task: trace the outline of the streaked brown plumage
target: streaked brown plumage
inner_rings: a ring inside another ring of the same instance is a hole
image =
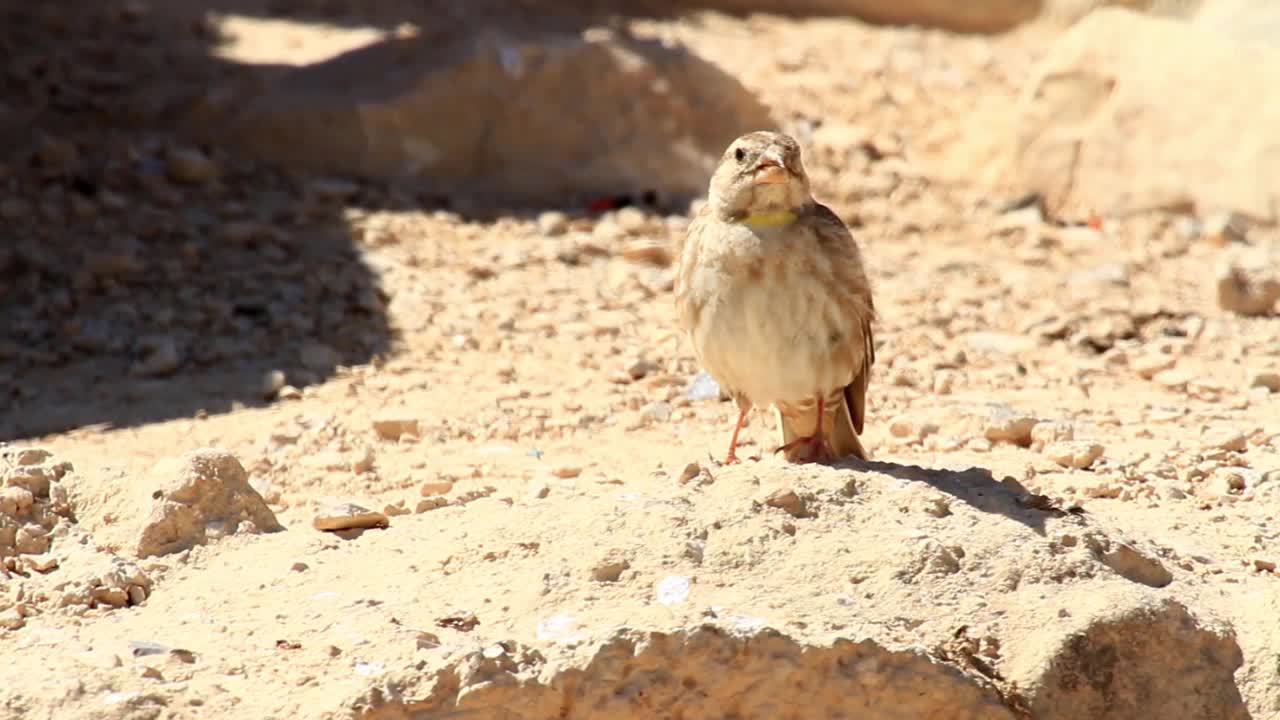
[[[867,456],[858,436],[864,427],[866,390],[874,357],[872,330],[874,306],[859,247],[841,220],[830,209],[813,200],[796,140],[777,132],[754,132],[736,139],[727,149],[710,183],[708,200],[690,226],[680,252],[675,299],[681,325],[689,335],[699,362],[736,400],[740,413],[725,462],[735,462],[738,434],[751,407],[775,406],[781,450],[792,462]]]

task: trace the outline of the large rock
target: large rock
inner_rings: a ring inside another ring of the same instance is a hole
[[[1024,185],[1043,194],[1052,213],[1077,217],[1095,211],[1112,217],[1152,208],[1190,208],[1202,214],[1230,210],[1262,221],[1275,221],[1280,199],[1280,136],[1275,130],[1280,113],[1280,50],[1236,40],[1232,35],[1190,23],[1112,8],[1094,11],[1058,40],[1025,90],[1017,112],[1013,172]]]
[[[683,7],[693,6],[737,13],[755,12],[800,15],[846,15],[877,23],[901,25],[918,25],[964,32],[997,32],[1009,29],[1040,15],[1046,0],[972,0],[965,2],[950,0],[696,0],[677,3]]]
[[[188,119],[220,142],[232,138],[258,155],[285,166],[326,173],[418,181],[443,194],[482,194],[488,199],[560,204],[585,196],[652,191],[680,197],[702,194],[714,162],[737,133],[774,125],[766,108],[733,77],[677,45],[637,39],[603,30],[580,32],[489,30],[475,32],[387,39],[315,64],[287,71],[253,90],[211,94]]]
[[[70,626],[58,641],[21,645],[23,663],[0,664],[0,707],[22,707],[30,717],[85,717],[83,697],[137,698],[169,707],[199,706],[209,717],[522,718],[632,719],[657,717],[771,719],[857,717],[865,720],[1174,717],[1184,720],[1235,720],[1246,715],[1233,675],[1240,669],[1261,689],[1274,679],[1273,654],[1255,637],[1251,662],[1242,668],[1239,643],[1196,596],[1218,591],[1169,551],[1107,527],[1091,513],[1069,512],[981,469],[951,471],[877,462],[859,470],[765,462],[706,470],[706,482],[648,485],[625,492],[585,488],[573,496],[574,512],[539,498],[490,497],[432,513],[399,517],[395,529],[335,545],[308,533],[278,533],[230,544],[199,559],[201,573],[174,572],[139,609],[111,622]],[[159,668],[170,682],[154,683],[134,664],[85,670],[64,648],[80,645],[121,652],[124,638],[183,644],[198,662]],[[1270,609],[1270,579],[1238,574],[1259,589],[1258,608]],[[226,690],[228,671],[256,680],[252,692]],[[14,651],[0,635],[0,655]]]
[[[1244,659],[1232,632],[1211,622],[1201,622],[1174,600],[1120,585],[1065,596],[1058,600],[1067,611],[1058,621],[1028,632],[1014,634],[1003,649],[1011,659],[1005,670],[1005,678],[1017,686],[1033,717],[1044,720],[1086,717],[1099,720],[1145,717],[1214,718],[1242,720],[1249,717],[1233,675]]]
[[[139,558],[168,554],[204,544],[230,534],[269,532],[283,529],[274,514],[259,493],[250,485],[247,473],[234,454],[221,449],[205,448],[160,461],[145,477],[131,477],[126,473],[108,472],[75,477],[69,488],[72,506],[79,521],[103,548]]]

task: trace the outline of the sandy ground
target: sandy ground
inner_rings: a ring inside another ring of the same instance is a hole
[[[1087,603],[1088,577],[1037,579],[1030,538],[1109,537],[1139,546],[1162,570],[1121,572],[1232,630],[1244,661],[1234,678],[1253,718],[1280,717],[1280,631],[1276,630],[1280,484],[1280,327],[1274,317],[1240,318],[1217,309],[1209,269],[1222,251],[1191,218],[1165,214],[1051,224],[1004,196],[958,182],[943,160],[976,109],[1014,95],[1048,40],[1044,29],[992,39],[870,27],[846,20],[705,17],[637,23],[638,31],[680,40],[742,79],[802,138],[816,195],[851,223],[868,259],[880,318],[865,440],[873,467],[788,467],[770,457],[720,469],[735,414],[732,404],[690,392],[698,369],[674,319],[668,249],[682,234],[688,215],[641,209],[474,217],[408,202],[393,189],[275,174],[208,147],[219,180],[207,185],[163,177],[175,143],[167,133],[77,124],[54,96],[35,132],[6,126],[5,218],[23,240],[0,252],[10,323],[0,370],[0,427],[15,448],[40,446],[75,468],[64,476],[75,520],[105,557],[113,552],[149,578],[144,595],[116,610],[106,600],[65,605],[51,578],[75,571],[71,554],[47,574],[13,561],[0,579],[6,717],[346,717],[431,689],[378,684],[389,668],[440,667],[447,652],[511,641],[510,662],[561,643],[610,628],[687,628],[710,617],[748,628],[766,625],[809,644],[869,636],[893,647],[942,646],[959,617],[1012,617],[1019,605]],[[178,554],[131,559],[156,464],[208,446],[233,452],[285,532],[236,534]],[[370,30],[229,19],[218,52],[225,62],[305,63],[357,44]],[[340,536],[312,529],[316,503],[331,497],[386,513],[390,527]],[[78,147],[71,162],[102,168],[93,198],[57,185],[58,142]],[[1036,526],[1008,493],[1037,493],[1060,512]],[[746,432],[748,456],[772,444],[771,417],[757,413]],[[68,47],[61,64],[72,88],[94,53]],[[186,649],[196,657],[143,651],[136,642]],[[173,76],[230,74],[212,66],[174,71]],[[49,555],[79,535],[54,533]],[[1017,633],[993,618],[983,631]]]

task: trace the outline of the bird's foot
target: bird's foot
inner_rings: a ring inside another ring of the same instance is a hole
[[[775,454],[780,452],[789,453],[793,450],[802,447],[806,448],[806,452],[795,458],[798,462],[823,462],[833,458],[834,454],[822,435],[817,434],[810,436],[797,438],[773,450]]]

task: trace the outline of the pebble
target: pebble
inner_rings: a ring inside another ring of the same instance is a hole
[[[415,513],[420,514],[447,506],[449,503],[448,499],[442,496],[437,495],[424,498],[418,502],[415,508]]]
[[[552,473],[556,478],[567,479],[578,477],[582,472],[582,468],[578,466],[566,465],[561,465],[552,469]]]
[[[1131,368],[1142,378],[1150,380],[1160,373],[1172,369],[1176,363],[1176,358],[1170,355],[1160,354],[1153,354],[1135,358],[1130,364]]]
[[[1270,313],[1280,298],[1280,278],[1275,277],[1270,262],[1266,260],[1236,258],[1227,261],[1219,267],[1216,282],[1216,291],[1219,307],[1227,311],[1246,316],[1258,316]]]
[[[584,627],[581,621],[571,616],[565,615],[558,615],[540,621],[535,628],[535,637],[539,640],[544,642],[574,644],[582,641]]]
[[[287,378],[283,371],[277,369],[265,372],[261,380],[260,391],[264,399],[271,399],[276,397],[287,384]]]
[[[609,556],[594,566],[591,571],[592,579],[598,582],[617,582],[620,578],[622,573],[630,568],[630,562],[624,558],[613,556]]]
[[[341,200],[349,200],[360,192],[360,186],[354,182],[338,178],[318,178],[307,184],[307,193],[315,198],[328,201]]]
[[[1220,450],[1231,452],[1242,452],[1247,449],[1248,439],[1245,434],[1231,428],[1219,427],[1207,430],[1201,438],[1201,444],[1205,449]]]
[[[1036,341],[1026,336],[1013,334],[986,331],[970,332],[961,339],[969,350],[1006,355],[1016,355],[1036,348]]]
[[[1158,372],[1151,378],[1153,382],[1168,390],[1180,390],[1184,388],[1192,378],[1186,371],[1175,369],[1170,369]]]
[[[647,404],[640,412],[640,417],[643,423],[647,425],[664,423],[670,420],[674,411],[673,407],[670,403],[663,401],[657,401]]]
[[[668,606],[678,604],[687,599],[690,593],[691,585],[689,578],[683,576],[673,575],[662,578],[656,585],[656,598],[659,603]]]
[[[984,431],[985,438],[992,442],[1007,442],[1025,447],[1030,446],[1032,439],[1032,432],[1038,421],[1034,416],[1011,408],[1007,406],[1000,405],[992,408],[985,422]]]
[[[352,473],[359,474],[364,473],[373,469],[376,461],[376,456],[372,449],[368,447],[364,447],[357,450],[355,457],[351,462],[350,467]]]
[[[314,342],[309,342],[302,345],[299,351],[299,360],[304,367],[318,373],[330,373],[339,363],[340,359],[338,353],[332,348],[325,344]]]
[[[432,480],[424,481],[420,486],[420,494],[425,497],[444,495],[452,491],[455,484],[455,480],[445,477],[439,477]]]
[[[1037,423],[1033,428],[1031,434],[1031,448],[1038,451],[1042,451],[1053,443],[1074,440],[1074,427],[1072,423],[1064,421],[1043,421]]]
[[[628,364],[625,370],[626,374],[633,380],[638,380],[642,379],[648,375],[661,369],[657,364],[642,358],[635,360]]]
[[[565,213],[557,211],[548,211],[540,214],[537,219],[538,230],[542,235],[552,237],[562,235],[567,231],[569,224],[569,218]]]
[[[1104,453],[1103,446],[1094,442],[1072,440],[1055,442],[1047,446],[1044,450],[1044,454],[1050,459],[1062,466],[1081,470],[1090,468]]]
[[[702,476],[706,472],[702,466],[696,462],[690,462],[682,470],[679,477],[679,482],[683,484],[690,482]]]
[[[713,377],[705,371],[701,371],[696,375],[686,391],[686,398],[692,402],[711,400],[719,400],[723,398],[722,389]]]
[[[318,530],[327,531],[379,528],[385,528],[389,526],[389,520],[385,514],[370,510],[357,504],[348,502],[328,504],[318,509],[313,521],[313,527]]]
[[[808,511],[806,501],[790,487],[784,487],[765,491],[759,502],[764,505],[780,509],[796,518],[808,517]]]
[[[397,440],[403,435],[417,435],[419,429],[417,419],[403,416],[403,413],[382,413],[373,419],[372,424],[374,431],[380,438],[393,441]]]
[[[180,183],[189,184],[204,184],[216,178],[218,174],[218,166],[202,152],[196,149],[188,148],[174,148],[168,153],[167,162],[167,173],[170,179]]]
[[[1273,393],[1280,393],[1280,371],[1274,370],[1256,371],[1250,376],[1249,385],[1252,388],[1265,388]]]
[[[149,377],[160,377],[170,375],[177,371],[181,364],[181,357],[174,339],[168,336],[148,336],[140,339],[137,344],[137,350],[141,355],[140,359],[134,363],[131,369],[131,373],[136,376]]]

